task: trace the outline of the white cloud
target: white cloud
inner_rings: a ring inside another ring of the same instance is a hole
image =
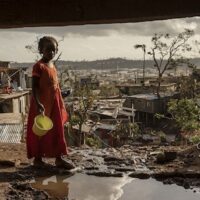
[[[138,59],[142,57],[140,50],[134,50],[133,45],[140,43],[144,43],[150,46],[150,38],[155,33],[166,33],[175,34],[184,30],[184,28],[189,28],[194,29],[197,34],[200,34],[200,29],[199,27],[200,17],[194,17],[192,18],[178,19],[159,21],[136,23],[109,24],[93,25],[72,26],[62,27],[40,27],[9,29],[5,30],[1,28],[0,33],[0,41],[1,45],[0,54],[0,60],[7,60],[24,62],[27,61],[34,61],[35,55],[27,51],[24,47],[28,44],[33,44],[37,37],[40,37],[44,35],[51,35],[55,37],[59,40],[64,36],[65,37],[64,41],[60,43],[60,49],[62,52],[62,59],[67,60],[81,60],[85,59],[90,60],[113,57],[124,57]]]

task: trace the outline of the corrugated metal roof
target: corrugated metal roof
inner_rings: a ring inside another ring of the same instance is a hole
[[[137,95],[132,95],[127,97],[133,98],[144,99],[151,100],[158,99],[157,95],[153,94],[135,94]]]
[[[158,99],[157,95],[155,94],[135,94],[137,95],[126,96],[129,98],[134,98],[143,99],[150,100],[154,100]],[[163,97],[170,97],[176,94],[178,93],[169,94],[166,94],[165,92],[165,94],[161,93],[160,96]]]
[[[100,124],[95,125],[95,129],[102,129],[111,130],[115,130],[116,129],[116,125],[108,124],[98,123]]]

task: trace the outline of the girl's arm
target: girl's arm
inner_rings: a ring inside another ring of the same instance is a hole
[[[39,94],[38,96],[39,92],[39,79],[41,78],[34,76],[32,78],[32,88],[33,96],[36,102],[38,109],[39,113],[44,113],[44,109],[45,110],[43,105],[40,101],[39,98]]]

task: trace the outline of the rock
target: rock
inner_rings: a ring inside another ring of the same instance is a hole
[[[13,186],[9,188],[9,192],[7,194],[7,200],[20,199],[37,199],[44,200],[51,199],[47,192],[40,190],[42,191],[32,188],[30,184],[26,183],[15,183],[11,185]]]
[[[178,170],[180,171],[165,171],[155,172],[152,174],[152,178],[153,177],[157,179],[161,180],[169,178],[173,178],[176,182],[180,182],[182,186],[183,181],[187,178],[190,179],[195,179],[193,178],[199,179],[200,177],[200,172],[197,171],[189,172],[185,170],[186,171],[182,171]]]
[[[141,142],[135,142],[137,141],[133,142],[132,141],[131,145],[137,147],[139,147],[143,145],[143,143]]]
[[[148,134],[145,134],[143,135],[139,137],[138,137],[137,141],[147,144],[150,143],[152,143],[154,140],[152,136]]]
[[[172,161],[177,158],[177,152],[175,151],[164,151],[165,159],[166,162]]]
[[[184,174],[179,172],[174,171],[170,172],[164,171],[159,171],[161,172],[157,172],[152,175],[155,179],[162,180],[169,178],[181,177],[182,179],[184,176]]]
[[[161,153],[163,152],[159,151],[152,151],[154,152],[150,152],[150,156],[156,156]]]
[[[128,166],[130,163],[128,161],[124,161],[124,163],[117,161],[111,161],[104,163],[108,166],[114,165],[115,166],[121,166],[122,164]]]
[[[184,182],[183,187],[186,189],[190,189],[190,184],[188,182]]]
[[[158,153],[156,157],[156,163],[160,164],[164,164],[164,163],[172,161],[177,158],[177,152],[175,151],[164,151],[164,153],[162,152],[163,153]]]
[[[169,185],[174,184],[174,181],[171,179],[165,179],[163,182],[163,184],[168,184]]]
[[[134,168],[129,166],[125,167],[111,166],[113,167],[109,167],[109,169],[114,169],[116,171],[122,172],[135,171],[135,169]]]
[[[0,166],[7,167],[15,167],[15,162],[7,160],[0,160]]]
[[[119,172],[114,172],[114,173],[110,171],[92,171],[90,172],[86,172],[87,175],[92,175],[102,177],[123,177],[123,173]]]
[[[177,185],[182,186],[184,183],[184,178],[180,177],[174,177],[173,180]]]
[[[151,165],[148,166],[149,170],[155,170],[156,168],[156,166],[149,166]]]
[[[108,156],[104,158],[104,161],[107,162],[117,161],[118,162],[123,162],[124,160],[124,159],[116,157]]]
[[[165,162],[165,154],[163,153],[159,153],[158,155],[157,153],[156,159],[156,163],[159,164],[164,164]]]
[[[98,170],[100,168],[98,167],[93,166],[89,167],[85,167],[85,170]]]
[[[151,174],[148,172],[144,173],[146,172],[134,172],[128,175],[133,178],[146,179],[150,178]]]
[[[14,189],[15,188],[17,190],[21,191],[25,191],[30,190],[31,191],[34,189],[29,185],[31,184],[23,183],[15,183],[12,185]]]
[[[27,162],[20,162],[20,166],[28,166],[31,165]]]
[[[196,146],[199,151],[200,149],[200,141]]]

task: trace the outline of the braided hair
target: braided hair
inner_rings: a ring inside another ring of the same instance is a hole
[[[56,48],[58,48],[58,44],[57,40],[53,37],[49,36],[45,36],[41,38],[40,39],[38,43],[38,50],[40,54],[44,53],[42,52],[44,47],[46,43],[53,42],[56,44]]]

